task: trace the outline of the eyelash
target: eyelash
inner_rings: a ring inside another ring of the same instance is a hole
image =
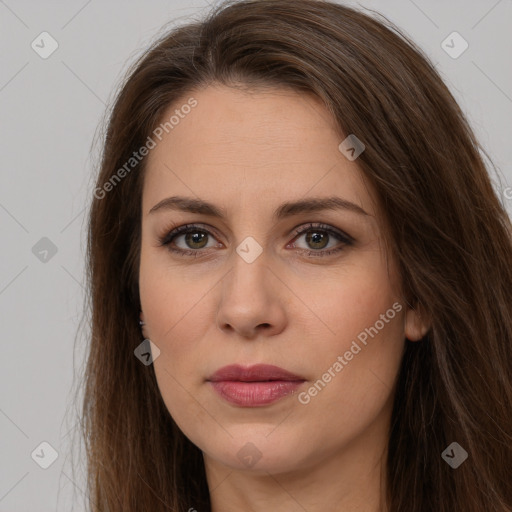
[[[294,235],[294,239],[309,231],[315,230],[324,232],[338,239],[342,244],[336,248],[327,250],[316,250],[299,249],[301,252],[313,257],[320,257],[329,256],[344,250],[345,246],[349,246],[353,245],[354,241],[351,237],[324,224],[317,224],[311,223],[295,231]],[[202,228],[197,224],[188,224],[176,228],[168,232],[162,237],[158,237],[159,245],[164,246],[170,251],[181,256],[202,257],[201,252],[205,252],[202,249],[194,250],[179,249],[171,247],[171,242],[178,236],[183,234],[199,232],[214,236],[207,230]]]

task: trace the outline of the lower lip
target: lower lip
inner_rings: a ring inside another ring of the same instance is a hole
[[[247,407],[253,407],[267,405],[293,393],[304,381],[284,381],[252,382],[230,381],[218,381],[216,382],[210,382],[213,388],[222,398],[235,405]]]

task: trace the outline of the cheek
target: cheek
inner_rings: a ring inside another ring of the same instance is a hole
[[[159,390],[167,409],[180,429],[187,434],[194,429],[194,424],[198,421],[206,421],[206,417],[201,420],[197,417],[202,409],[194,406],[194,386],[190,385],[199,381],[199,376],[197,360],[201,336],[199,322],[193,322],[194,318],[201,318],[205,300],[201,301],[202,294],[184,286],[171,272],[155,271],[159,268],[155,266],[145,268],[142,263],[140,277],[140,291],[141,303],[145,316],[146,323],[149,328],[148,337],[160,348],[160,354],[153,364]]]
[[[315,346],[311,347],[307,355],[309,367],[314,368],[314,376],[300,403],[316,413],[309,416],[312,422],[317,414],[325,415],[325,411],[332,411],[332,427],[337,428],[367,421],[381,409],[392,391],[404,349],[404,317],[405,307],[396,291],[396,281],[393,274],[389,275],[385,261],[375,258],[372,265],[354,266],[336,278],[336,283],[322,296],[319,292],[314,295],[315,310],[318,314],[318,321],[305,328],[312,332],[319,332],[313,324],[320,325],[325,335],[319,338]],[[350,411],[349,415],[335,413],[335,411]]]
[[[364,339],[364,332],[378,322],[377,329],[380,335],[396,338],[403,329],[403,312],[404,308],[397,290],[397,280],[392,268],[389,273],[386,261],[376,252],[368,251],[355,263],[345,267],[341,271],[325,280],[320,281],[315,293],[310,295],[313,302],[315,311],[325,327],[325,332],[331,342],[324,345],[331,345],[337,352],[349,350],[352,341],[359,335]],[[395,302],[399,305],[392,307]],[[383,314],[385,319],[380,319]]]
[[[193,320],[201,317],[208,300],[208,291],[214,283],[213,277],[210,284],[207,273],[204,279],[187,279],[187,272],[182,270],[181,266],[174,266],[169,263],[170,259],[165,250],[142,249],[139,277],[139,288],[141,304],[150,337],[155,343],[165,345],[169,351],[194,348],[191,344],[177,342],[187,333],[185,340],[196,338],[195,333],[199,332],[200,323]]]
[[[150,339],[159,347],[161,354],[154,364],[164,366],[173,375],[177,376],[189,373],[188,370],[200,356],[201,346],[200,340],[204,337],[204,323],[199,319],[206,318],[208,302],[204,286],[194,288],[180,280],[170,275],[164,277],[160,275],[150,277],[144,280],[140,288],[141,301]]]
[[[154,362],[154,369],[160,391],[168,410],[180,427],[182,418],[188,424],[191,404],[194,400],[195,386],[200,384],[204,378],[200,364],[203,351],[202,341],[205,337],[205,326],[212,323],[200,320],[212,314],[207,312],[208,304],[208,291],[215,283],[213,277],[210,284],[208,277],[203,280],[189,280],[176,268],[169,268],[161,254],[156,257],[142,252],[139,279],[139,287],[141,304],[148,330],[148,337],[160,348],[160,355]],[[186,424],[182,428],[189,429]]]

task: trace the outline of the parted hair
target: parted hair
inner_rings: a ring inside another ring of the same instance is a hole
[[[419,308],[432,320],[425,338],[415,343],[407,341],[397,378],[387,458],[387,510],[394,512],[512,512],[512,224],[483,160],[484,151],[452,94],[427,56],[406,35],[383,16],[323,0],[250,0],[222,2],[204,16],[168,30],[130,67],[110,109],[102,143],[102,154],[95,180],[100,189],[147,140],[169,107],[195,90],[215,84],[237,87],[284,87],[320,98],[343,135],[355,134],[366,146],[356,162],[377,195],[385,220],[387,240],[399,268],[403,292],[410,307]],[[140,307],[138,280],[141,237],[141,199],[146,158],[104,195],[93,194],[88,215],[87,276],[90,329],[83,379],[82,437],[87,461],[88,508],[94,512],[211,510],[202,453],[178,428],[166,408],[157,385],[153,366],[143,366],[133,353],[142,340],[138,322]],[[468,459],[454,470],[440,455],[454,441],[468,452]]]

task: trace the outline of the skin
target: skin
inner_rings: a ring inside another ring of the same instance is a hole
[[[428,331],[415,311],[407,308],[400,291],[400,280],[382,234],[382,215],[356,161],[349,161],[337,148],[343,139],[322,103],[312,96],[281,89],[245,91],[211,84],[169,107],[167,118],[192,95],[199,103],[149,152],[143,190],[142,233],[139,285],[145,335],[162,351],[153,363],[159,388],[170,414],[188,438],[203,451],[213,511],[369,511],[385,510],[381,504],[386,482],[384,467],[394,387],[406,339],[417,341]],[[228,364],[272,363],[306,379],[298,391],[307,391],[350,347],[360,333],[371,326],[397,302],[403,307],[366,345],[305,405],[293,394],[264,407],[241,407],[228,403],[213,391],[206,379],[216,370]],[[364,208],[366,216],[346,210],[303,213],[275,222],[271,213],[284,201],[337,195]],[[202,214],[163,209],[148,213],[159,201],[173,195],[201,198],[227,210],[225,221]],[[174,239],[173,246],[202,252],[204,257],[179,256],[158,242],[173,227],[196,222],[209,231],[207,243],[198,238],[187,241],[183,234]],[[349,246],[321,230],[321,244],[315,246],[304,233],[297,236],[294,230],[310,223],[322,223],[348,234],[356,240]],[[250,264],[235,249],[250,235],[261,245],[262,253]],[[342,246],[342,251],[323,257],[306,254],[306,250],[319,252]],[[237,454],[252,454],[258,462],[250,464]]]

